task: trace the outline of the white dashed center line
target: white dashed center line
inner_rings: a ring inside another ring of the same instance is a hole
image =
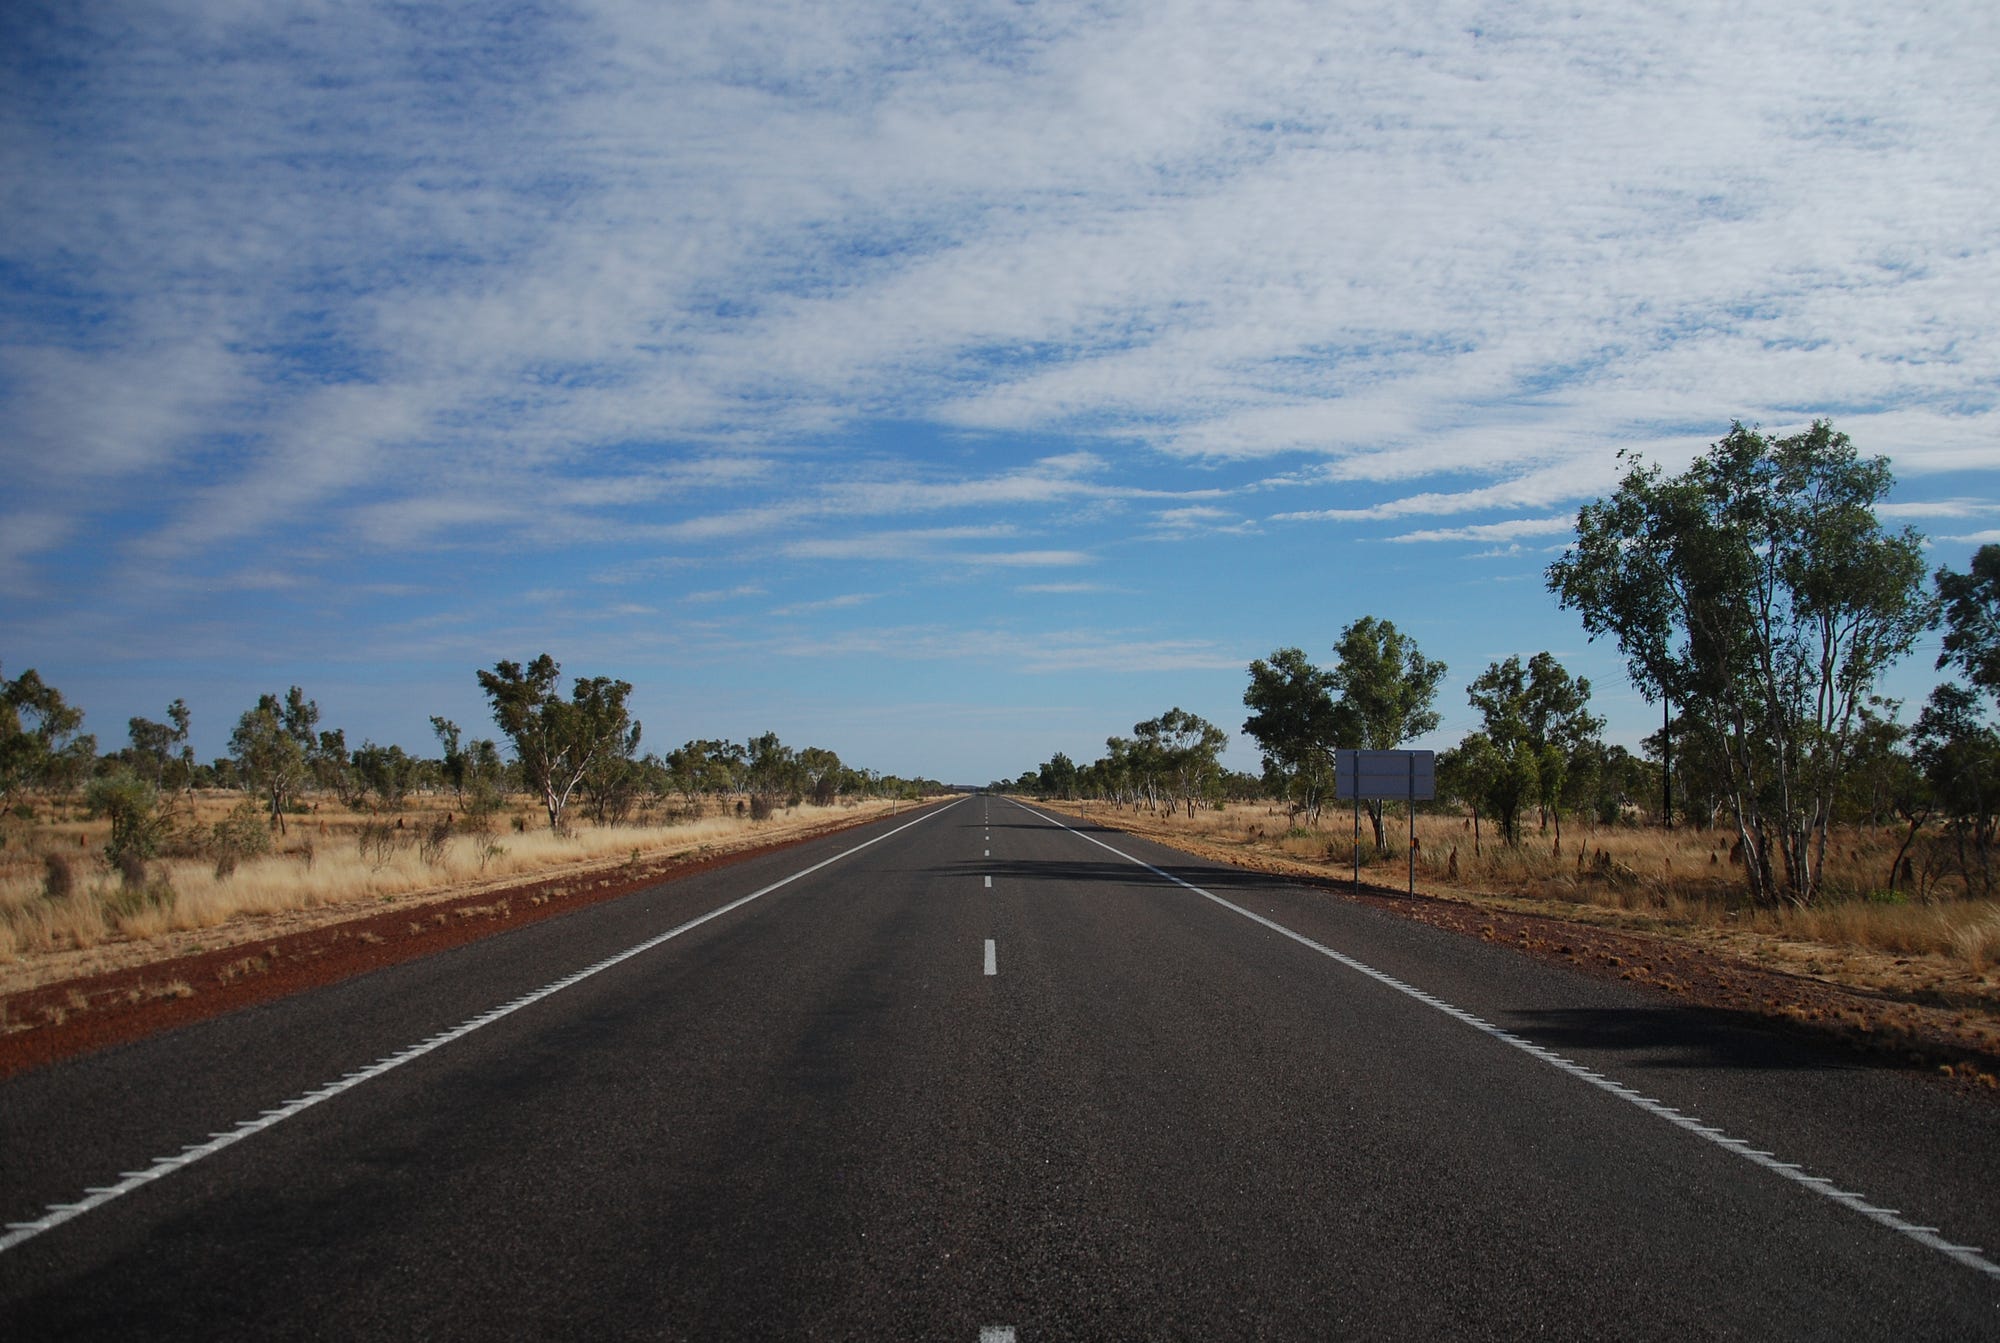
[[[984,945],[984,974],[988,976],[997,976],[997,952],[995,939],[986,939]]]
[[[992,878],[990,875],[986,875],[983,879],[983,885],[985,889],[992,889]]]
[[[979,1335],[979,1343],[1016,1343],[1016,1332],[1013,1326],[982,1326]]]

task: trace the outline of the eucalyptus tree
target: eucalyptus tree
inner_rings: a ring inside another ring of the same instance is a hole
[[[1961,575],[1947,568],[1938,570],[1935,582],[1943,607],[1945,631],[1938,667],[1956,666],[1973,686],[2000,700],[2000,544],[1986,544],[1975,553],[1967,573]]]
[[[767,804],[800,792],[800,764],[793,748],[783,743],[776,733],[768,731],[748,741],[744,775],[749,791]]]
[[[2000,732],[1984,719],[1975,692],[1954,683],[1937,686],[1911,732],[1912,754],[1925,783],[1930,802],[1946,821],[1946,835],[1968,894],[1989,895],[1994,891],[1993,855],[2000,812]]]
[[[572,796],[594,765],[607,755],[630,759],[640,740],[641,725],[630,718],[627,701],[632,689],[631,683],[605,677],[575,678],[568,700],[559,691],[560,665],[545,652],[526,667],[503,659],[491,671],[479,670],[476,675],[491,705],[496,723],[513,745],[526,785],[541,796],[552,832],[563,833],[565,812]]]
[[[314,731],[320,714],[316,702],[305,698],[299,686],[292,686],[283,700],[272,694],[261,695],[256,705],[241,716],[230,737],[230,752],[247,787],[262,794],[268,807],[270,823],[283,833],[287,827],[285,816],[310,777],[311,762],[320,747]]]
[[[1208,796],[1221,771],[1220,753],[1228,741],[1227,733],[1201,717],[1176,706],[1164,714],[1134,725],[1134,738],[1139,754],[1153,763],[1155,771],[1170,794],[1170,811],[1184,805],[1191,819],[1199,801]]]
[[[1275,650],[1268,660],[1253,660],[1248,669],[1250,681],[1242,700],[1253,712],[1241,729],[1260,745],[1267,780],[1286,803],[1291,817],[1306,816],[1309,825],[1317,827],[1323,804],[1332,793],[1334,778],[1333,758],[1338,720],[1333,693],[1336,680],[1331,672],[1314,666],[1301,649],[1289,647]]]
[[[1519,842],[1518,817],[1521,806],[1532,803],[1538,807],[1544,829],[1554,820],[1556,853],[1561,848],[1561,817],[1573,775],[1588,767],[1604,721],[1587,710],[1591,689],[1588,679],[1573,677],[1551,653],[1536,653],[1525,667],[1517,655],[1493,664],[1468,688],[1468,700],[1482,715],[1485,737],[1503,765],[1489,774],[1489,807],[1510,846]]]
[[[63,781],[86,772],[97,754],[94,736],[78,734],[85,715],[81,709],[68,704],[59,690],[45,682],[32,667],[12,680],[0,679],[0,802],[11,802],[21,791]]]
[[[1438,727],[1440,715],[1431,708],[1448,666],[1425,657],[1412,638],[1401,633],[1392,622],[1367,615],[1346,627],[1334,649],[1338,659],[1329,676],[1337,698],[1334,705],[1334,727],[1338,748],[1391,750]],[[1386,847],[1381,799],[1365,802],[1378,852]]]
[[[176,698],[167,708],[168,723],[159,723],[137,715],[128,720],[129,750],[134,769],[156,787],[179,791],[192,786],[194,759],[192,749],[188,744],[191,726],[191,716],[184,700]]]
[[[1045,796],[1061,800],[1070,800],[1075,796],[1078,786],[1078,770],[1075,764],[1065,753],[1055,752],[1050,759],[1038,768],[1038,790]]]
[[[1754,898],[1773,902],[1782,895],[1772,865],[1773,840],[1782,862],[1786,898],[1805,905],[1820,893],[1829,824],[1860,707],[1884,670],[1934,621],[1935,605],[1923,591],[1922,539],[1913,530],[1887,531],[1874,511],[1894,483],[1887,458],[1861,459],[1846,436],[1817,420],[1805,432],[1771,439],[1738,423],[1683,473],[1672,476],[1633,457],[1616,492],[1579,510],[1576,542],[1546,573],[1563,606],[1577,610],[1589,635],[1617,641],[1634,683],[1649,700],[1666,699],[1703,729],[1686,735],[1717,750]]]

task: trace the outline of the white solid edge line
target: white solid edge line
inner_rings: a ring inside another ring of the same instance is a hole
[[[1985,1257],[1977,1248],[1957,1244],[1937,1234],[1937,1229],[1916,1224],[1872,1203],[1856,1202],[1863,1196],[1837,1191],[1826,1179],[1806,1174],[1798,1164],[1783,1162],[1694,1119],[1605,1078],[1555,1052],[1529,1043],[1485,1022],[1470,1013],[1401,982],[1376,969],[1167,872],[1041,812],[1015,803],[1017,807],[1191,892],[1325,956],[1346,967],[1624,1101],[1750,1163],[1771,1172],[1987,1276],[2000,1279],[2000,1264]]]
[[[303,1095],[168,1157],[157,1158],[149,1168],[125,1174],[117,1183],[88,1190],[87,1197],[71,1203],[49,1205],[42,1216],[30,1221],[6,1223],[8,1233],[0,1236],[0,1254],[206,1156],[210,1156],[344,1092],[391,1071],[531,1005],[676,938],[689,931],[959,805],[961,798],[701,915],[467,1021]]]

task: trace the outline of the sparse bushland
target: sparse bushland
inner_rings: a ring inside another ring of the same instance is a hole
[[[1952,1001],[2000,1014],[2000,900],[1964,893],[1950,836],[1935,831],[1907,848],[1901,827],[1839,826],[1831,830],[1821,900],[1810,907],[1760,903],[1748,892],[1731,830],[1602,825],[1565,834],[1562,852],[1530,825],[1516,846],[1487,840],[1475,850],[1468,816],[1419,812],[1416,823],[1418,893],[1673,936],[1725,948],[1772,966],[1867,988]],[[1282,806],[1264,801],[1204,809],[1193,819],[1094,802],[1055,806],[1163,840],[1208,847],[1221,856],[1337,880],[1351,875],[1356,841],[1350,812],[1329,809],[1319,830],[1295,825]],[[1360,845],[1363,881],[1400,890],[1407,880],[1407,827],[1390,821],[1388,852],[1377,851],[1364,813]],[[1889,871],[1906,861],[1911,875],[1901,890],[1888,890]]]
[[[18,959],[226,924],[242,918],[326,911],[604,865],[621,853],[633,867],[689,851],[749,848],[938,794],[942,785],[851,768],[823,747],[794,750],[768,731],[749,744],[695,740],[667,757],[634,757],[641,731],[624,710],[631,684],[606,677],[577,678],[569,699],[558,694],[559,665],[545,653],[525,668],[507,661],[477,675],[516,758],[506,761],[493,739],[468,740],[449,719],[430,719],[443,758],[427,759],[369,741],[350,751],[344,730],[320,727],[320,707],[299,687],[263,696],[235,722],[229,756],[199,765],[188,744],[192,714],[182,699],[169,704],[166,724],[131,718],[129,746],[100,758],[94,738],[80,732],[84,714],[31,669],[0,683],[0,967]]]
[[[540,825],[541,799],[511,798],[479,814],[453,810],[450,796],[434,797],[399,814],[350,808],[327,796],[293,812],[289,835],[278,839],[264,821],[265,803],[236,791],[195,793],[183,822],[128,874],[106,853],[112,817],[44,806],[44,819],[33,824],[11,817],[0,857],[0,963],[123,939],[145,939],[260,917],[371,906],[494,881],[705,850],[720,852],[891,809],[901,799],[847,799],[832,805],[776,806],[756,824],[729,799],[645,806],[625,825],[574,824],[561,836]]]

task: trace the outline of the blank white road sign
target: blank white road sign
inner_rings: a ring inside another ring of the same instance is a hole
[[[1337,749],[1336,754],[1336,794],[1339,799],[1429,800],[1435,797],[1435,753],[1428,750],[1361,750]]]

